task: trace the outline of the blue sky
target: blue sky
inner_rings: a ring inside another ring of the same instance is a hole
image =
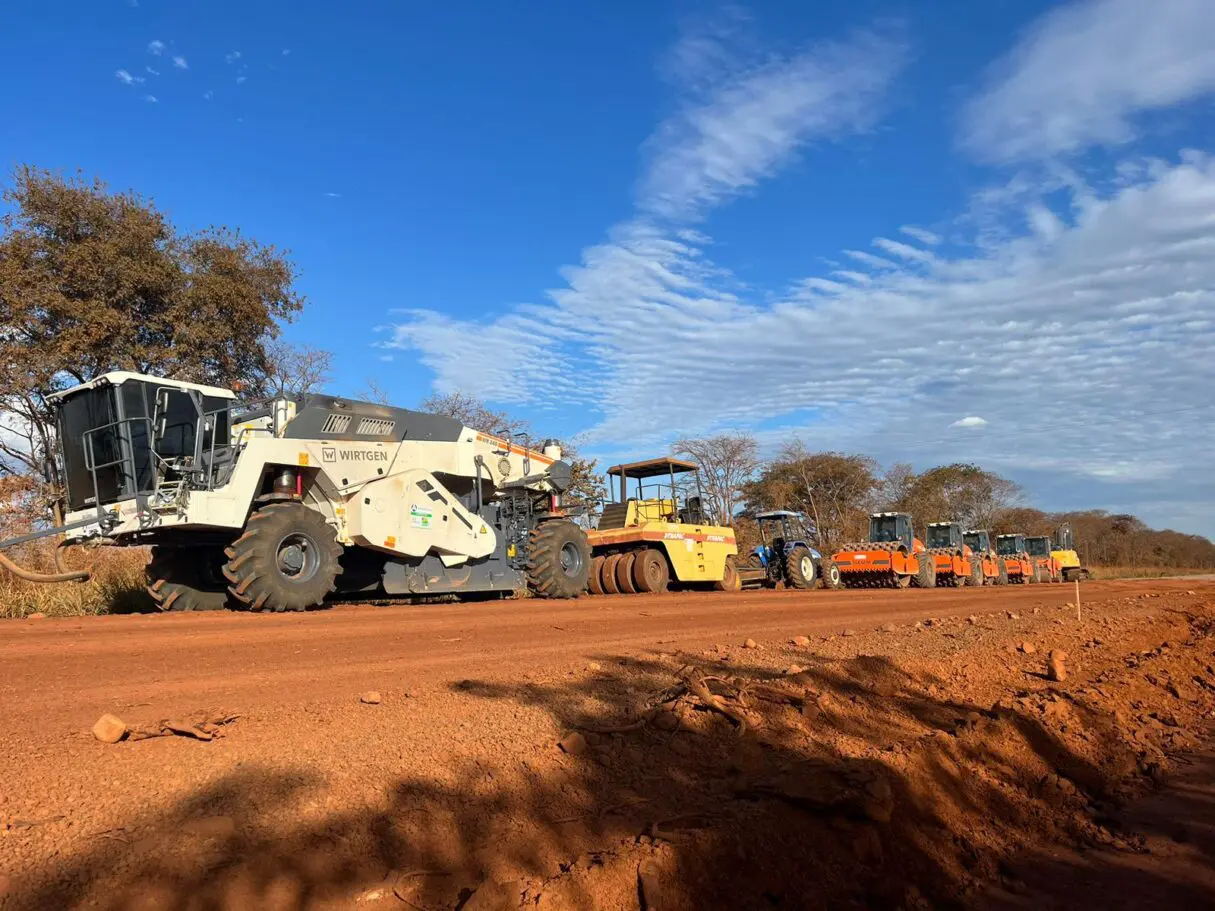
[[[752,429],[770,453],[795,436],[814,448],[867,451],[886,463],[975,460],[1023,483],[1034,506],[1134,511],[1152,523],[1215,535],[1215,483],[1210,478],[1215,282],[1215,117],[1215,4],[1202,0],[764,2],[750,7],[691,3],[242,3],[177,0],[12,2],[0,16],[0,49],[10,85],[0,123],[2,161],[82,171],[152,196],[183,228],[223,222],[292,251],[312,304],[287,337],[336,352],[335,391],[356,394],[370,378],[406,406],[437,390],[463,389],[530,418],[542,433],[579,437],[583,450],[609,459],[660,452],[674,436]]]

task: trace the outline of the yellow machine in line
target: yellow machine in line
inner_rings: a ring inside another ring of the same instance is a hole
[[[587,533],[592,553],[588,587],[592,594],[665,592],[671,584],[712,586],[723,591],[737,591],[741,587],[734,561],[738,551],[733,528],[710,525],[704,512],[697,464],[670,458],[658,458],[614,466],[607,471],[613,494],[618,493],[617,501],[604,506],[597,528]]]
[[[1056,562],[1061,571],[1063,581],[1068,582],[1075,580],[1087,580],[1091,578],[1090,570],[1082,566],[1081,561],[1075,549],[1073,534],[1070,524],[1065,523],[1054,530],[1053,543],[1050,555]]]

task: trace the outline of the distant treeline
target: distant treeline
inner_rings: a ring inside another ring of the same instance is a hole
[[[918,536],[924,537],[929,521],[958,521],[968,528],[985,528],[997,533],[1049,535],[1063,522],[1071,523],[1079,556],[1088,565],[1138,568],[1215,569],[1215,543],[1205,537],[1151,528],[1135,516],[1098,510],[1053,513],[1023,506],[1024,492],[1015,482],[973,464],[954,463],[918,472],[902,462],[884,469],[872,458],[859,454],[808,451],[799,441],[788,445],[773,460],[760,460],[756,441],[744,433],[680,441],[674,450],[700,464],[710,511],[719,518],[731,515],[745,547],[756,533],[748,515],[762,509],[789,509],[805,513],[818,530],[820,548],[827,549],[866,538],[870,512],[890,510],[911,513]]]

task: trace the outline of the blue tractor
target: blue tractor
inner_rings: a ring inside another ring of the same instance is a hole
[[[802,513],[785,510],[772,510],[753,515],[757,524],[761,542],[748,556],[744,565],[738,569],[743,584],[776,586],[780,584],[797,589],[810,589],[814,587],[821,568],[821,554],[809,544],[815,536],[813,527]]]

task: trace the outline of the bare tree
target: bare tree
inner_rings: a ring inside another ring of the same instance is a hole
[[[733,433],[704,438],[680,439],[673,444],[674,454],[687,456],[698,465],[710,501],[709,510],[717,522],[728,525],[733,522],[736,509],[743,501],[741,493],[744,484],[750,480],[759,466],[758,445],[754,437],[741,433]]]
[[[368,378],[359,394],[365,400],[377,404],[388,406],[392,405],[390,397],[386,390],[373,378]]]
[[[280,396],[284,395],[299,396],[318,391],[332,379],[331,373],[333,357],[332,352],[307,345],[295,346],[281,339],[277,339],[267,345],[264,391],[268,395]]]
[[[529,432],[529,426],[526,421],[512,417],[504,412],[496,411],[488,407],[485,403],[473,396],[463,392],[458,391],[442,395],[433,395],[421,402],[419,406],[420,410],[449,416],[461,421],[467,426],[483,432],[500,436],[507,436]]]

